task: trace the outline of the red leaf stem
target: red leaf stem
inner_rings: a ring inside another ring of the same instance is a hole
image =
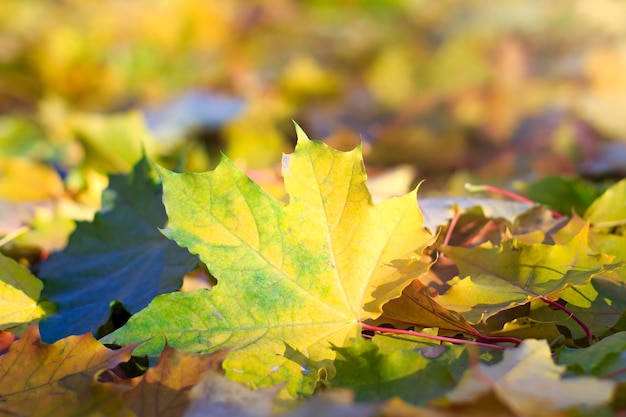
[[[407,330],[388,328],[368,325],[361,322],[362,329],[367,330],[384,333],[388,333],[412,336],[426,338],[443,342],[447,342],[455,344],[466,344],[481,347],[499,350],[509,350],[514,348],[507,346],[503,346],[480,342],[476,341],[452,338],[443,336],[439,336]]]
[[[492,220],[488,220],[488,222],[475,234],[464,242],[462,246],[467,247],[475,243],[480,241],[479,240],[484,238],[490,231],[494,230],[497,226]]]
[[[512,343],[516,345],[517,346],[521,344],[522,340],[518,338],[506,336],[490,336],[482,335],[478,334],[478,340],[481,341],[491,343]]]
[[[454,215],[451,220],[443,242],[443,245],[448,245],[451,238],[452,234],[461,215],[460,210],[456,209]]]
[[[521,195],[490,185],[481,185],[465,184],[465,189],[472,192],[479,192],[481,191],[490,192],[502,195],[517,201],[530,204],[535,204],[537,203]],[[562,214],[555,211],[551,211],[553,217],[557,218],[561,218],[564,216]]]
[[[572,312],[562,305],[554,301],[550,300],[544,296],[540,296],[540,299],[551,306],[561,310],[564,312],[577,323],[578,323],[585,333],[587,338],[588,344],[591,345],[593,340],[593,335],[589,327]]]

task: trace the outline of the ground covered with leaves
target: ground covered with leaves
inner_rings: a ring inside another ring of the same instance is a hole
[[[68,2],[4,0],[0,5],[0,366],[0,415],[49,416],[521,416],[620,416],[626,411],[626,196],[623,108],[626,32],[620,18],[626,9],[619,1],[529,2],[396,2],[338,7],[321,2],[281,2],[281,8],[253,2],[160,1],[156,2]]]

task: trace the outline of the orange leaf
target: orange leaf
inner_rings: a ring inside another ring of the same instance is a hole
[[[114,366],[129,359],[130,353],[135,346],[129,346],[116,350],[107,349],[90,334],[68,337],[50,345],[42,344],[37,326],[31,326],[21,339],[12,344],[5,355],[0,356],[0,414],[17,415],[60,416],[84,415],[95,410],[115,410],[115,416],[133,415],[124,411],[118,389],[112,389],[112,385],[97,383],[94,378],[101,371]]]
[[[383,308],[384,311],[381,320],[390,319],[416,325],[423,327],[437,327],[443,330],[448,330],[476,336],[479,332],[471,326],[462,316],[444,307],[429,295],[429,288],[423,284],[418,280],[416,280],[403,290],[401,297],[390,301]]]
[[[223,350],[210,355],[204,354],[186,353],[166,345],[156,366],[148,369],[141,379],[138,385],[123,395],[128,405],[138,416],[162,417],[169,416],[174,417],[183,415],[190,402],[188,393],[202,378],[208,369],[218,370],[221,366],[221,362],[227,351]]]

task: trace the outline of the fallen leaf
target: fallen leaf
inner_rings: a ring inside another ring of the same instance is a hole
[[[555,365],[552,360],[550,348],[545,341],[527,339],[517,349],[506,351],[503,359],[500,363],[490,366],[482,364],[467,370],[456,388],[444,396],[445,400],[452,404],[465,404],[478,402],[489,394],[493,394],[519,416],[547,416],[558,411],[564,411],[572,409],[590,410],[608,404],[612,398],[615,385],[612,381],[602,380],[591,377],[561,378],[566,367]]]
[[[622,266],[595,276],[586,285],[567,288],[559,294],[560,298],[567,302],[567,308],[590,328],[595,335],[602,337],[614,327],[620,329],[619,323],[626,308],[626,255],[626,238],[620,235],[605,233],[603,229],[590,228],[589,245],[593,250],[613,257],[612,262],[618,264],[622,262]],[[534,313],[540,320],[551,320],[568,327],[574,339],[583,338],[580,326],[572,319],[563,313],[544,309],[543,311]],[[585,227],[585,221],[578,216],[574,216],[567,225],[552,236],[556,243],[565,242]]]
[[[95,377],[102,371],[129,359],[134,346],[130,345],[117,350],[111,350],[104,347],[89,334],[69,337],[51,345],[42,344],[36,326],[31,326],[21,339],[12,344],[7,352],[0,357],[0,414],[10,415],[45,416],[77,416],[88,415],[87,410],[108,409],[113,412],[105,415],[120,416],[132,415],[124,407],[118,390],[108,385],[95,382]]]
[[[444,307],[435,300],[430,294],[430,288],[421,283],[419,280],[415,280],[403,290],[402,295],[398,298],[391,300],[383,306],[383,314],[380,319],[389,319],[423,327],[434,327],[448,331],[459,332],[470,335],[475,336],[479,334],[477,330],[470,325],[461,315]]]
[[[573,211],[580,215],[584,213],[597,196],[597,190],[592,184],[585,182],[580,179],[553,175],[550,175],[533,182],[519,186],[527,198],[538,203],[544,204],[561,213],[567,215],[571,215]]]
[[[519,339],[536,338],[544,339],[551,343],[557,341],[561,336],[557,326],[558,321],[538,320],[527,317],[522,317],[505,323],[501,330],[492,332],[489,333],[489,336],[500,337],[514,337]],[[569,318],[559,310],[556,314],[560,313],[562,319]]]
[[[184,414],[190,403],[189,392],[201,381],[204,374],[210,369],[217,370],[224,355],[221,351],[208,355],[181,352],[166,345],[156,365],[148,369],[144,375],[140,377],[139,383],[130,390],[123,394],[125,401],[138,417],[177,417]]]
[[[421,198],[419,202],[420,207],[423,211],[425,220],[425,224],[429,229],[434,230],[448,222],[454,216],[456,208],[467,211],[475,207],[481,207],[485,217],[494,218],[503,218],[511,222],[520,214],[531,208],[531,204],[475,197],[446,197],[429,197]]]
[[[584,227],[567,245],[529,244],[513,239],[502,242],[500,248],[487,245],[469,249],[460,247],[445,246],[440,249],[458,264],[460,277],[450,282],[451,288],[437,299],[443,306],[460,313],[471,322],[485,320],[499,311],[526,303],[541,296],[555,297],[559,292],[569,287],[584,285],[596,274],[619,265],[610,265],[610,257],[596,253],[588,247],[588,239],[589,227]]]
[[[359,148],[349,152],[334,151],[320,142],[310,141],[299,128],[299,140],[295,152],[284,157],[283,174],[291,202],[286,206],[271,198],[224,158],[214,172],[200,174],[177,174],[161,169],[169,224],[164,233],[194,253],[198,253],[219,283],[210,290],[159,296],[143,311],[133,316],[125,326],[104,339],[119,344],[149,339],[136,353],[155,355],[162,349],[165,338],[176,348],[205,352],[225,347],[234,348],[223,364],[228,377],[255,386],[267,386],[286,381],[290,395],[312,392],[318,375],[305,375],[299,365],[282,356],[286,344],[306,354],[313,361],[333,359],[330,343],[341,346],[345,339],[359,333],[359,321],[380,316],[384,303],[396,297],[417,276],[405,274],[392,262],[419,256],[434,238],[424,230],[415,192],[373,206],[365,184],[365,173]]]
[[[378,401],[398,397],[409,403],[423,405],[429,401],[444,394],[456,385],[457,381],[454,376],[454,369],[467,364],[467,360],[461,359],[464,348],[456,346],[446,346],[432,358],[428,358],[426,353],[418,349],[397,348],[383,352],[383,347],[390,338],[375,336],[375,343],[359,338],[343,347],[334,347],[337,354],[335,361],[336,376],[330,380],[330,386],[337,388],[354,389],[356,401],[363,402]]]
[[[609,362],[622,355],[626,347],[626,332],[620,332],[615,334],[608,336],[592,346],[582,349],[574,349],[565,347],[558,355],[558,363],[567,366],[569,370],[590,375],[601,376],[603,362]]]
[[[78,222],[77,227],[70,237],[69,244],[62,252],[54,253],[40,265],[40,276],[45,282],[43,296],[58,304],[58,312],[41,323],[42,340],[52,342],[69,335],[79,334],[89,331],[94,332],[108,320],[111,302],[119,301],[132,313],[141,310],[158,294],[174,291],[180,288],[184,274],[196,267],[197,259],[175,243],[164,238],[158,229],[166,223],[166,213],[161,201],[162,188],[148,161],[142,158],[129,175],[111,175],[109,188],[103,193],[103,206],[92,222]]]
[[[611,186],[599,197],[591,204],[585,213],[584,218],[590,222],[596,227],[612,227],[626,224],[626,178]]]
[[[39,303],[40,295],[43,285],[42,281],[30,273],[27,268],[10,258],[0,253],[0,301],[3,307],[0,313],[0,329],[5,330],[40,319],[46,315],[46,310],[51,311],[53,310],[52,306],[47,303]]]
[[[601,274],[592,278],[589,283],[581,287],[568,288],[559,294],[560,298],[568,303],[565,307],[577,318],[587,325],[594,335],[602,337],[614,328],[620,328],[619,321],[626,310],[626,283],[621,279],[615,276],[615,272]],[[552,322],[568,328],[572,339],[581,339],[585,337],[583,330],[577,322],[569,315],[560,310],[546,308],[531,312],[531,317],[543,321]]]
[[[190,392],[191,404],[183,417],[267,417],[271,416],[275,398],[280,386],[261,389],[253,391],[242,384],[232,381],[215,371],[209,370],[202,379]]]

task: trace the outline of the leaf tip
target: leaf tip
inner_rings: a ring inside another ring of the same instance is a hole
[[[422,185],[426,180],[424,179],[420,181],[410,190],[409,194],[414,195],[417,199],[417,195]]]
[[[160,165],[155,161],[151,160],[149,160],[150,165],[151,165],[161,181],[162,181],[165,176],[168,176],[166,175],[172,172],[166,168],[165,168]]]
[[[307,135],[304,131],[298,124],[295,120],[293,121],[296,131],[298,144],[304,143],[309,141],[309,139]]]

